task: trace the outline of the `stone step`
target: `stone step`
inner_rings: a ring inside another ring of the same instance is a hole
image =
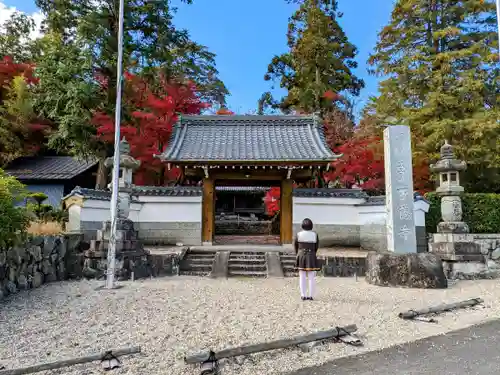
[[[287,277],[298,277],[299,275],[299,273],[297,272],[284,272],[284,276]]]
[[[212,264],[210,263],[185,263],[183,268],[202,269],[210,269],[212,268]]]
[[[247,271],[258,271],[267,272],[267,268],[265,263],[263,264],[254,264],[238,263],[234,263],[229,265],[229,272],[236,271],[236,270]]]
[[[200,276],[202,277],[207,276],[211,273],[210,272],[204,271],[198,271],[186,270],[182,270],[178,273],[182,276]]]
[[[230,259],[260,259],[265,260],[265,254],[261,253],[253,253],[235,252],[230,252],[229,260]]]
[[[214,260],[214,258],[210,258],[206,257],[208,258],[190,258],[183,260],[187,263],[194,264],[212,264]]]
[[[216,254],[214,253],[207,253],[203,254],[195,253],[197,254],[187,253],[185,257],[188,258],[202,259],[209,258],[214,258]]]
[[[267,271],[248,271],[238,270],[232,271],[234,270],[229,270],[229,276],[234,277],[249,277],[262,278],[267,277]]]
[[[250,264],[266,264],[266,259],[264,258],[231,258],[228,260],[228,264],[230,265],[235,263]]]

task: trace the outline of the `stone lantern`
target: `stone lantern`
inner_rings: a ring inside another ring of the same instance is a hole
[[[467,166],[465,162],[455,158],[452,146],[446,141],[440,150],[441,158],[434,164],[430,165],[430,170],[439,174],[439,185],[435,192],[441,197],[441,213],[443,221],[438,224],[438,232],[445,233],[468,233],[469,229],[466,223],[462,222],[462,204],[460,196],[465,190],[460,184],[460,172],[465,170]]]
[[[462,204],[460,195],[464,192],[464,188],[460,185],[460,172],[466,170],[466,163],[455,158],[452,146],[445,141],[444,145],[440,148],[441,158],[434,164],[430,165],[431,171],[439,174],[439,185],[435,191],[441,198],[441,211],[442,221],[437,226],[437,233],[433,234],[429,242],[429,251],[437,255],[442,259],[443,267],[448,278],[454,279],[459,278],[482,278],[486,274],[487,266],[484,257],[481,253],[479,244],[474,242],[474,236],[470,234],[468,225],[462,221]]]
[[[119,186],[118,211],[117,213],[120,220],[127,219],[129,215],[131,196],[133,184],[132,185],[133,177],[133,172],[139,168],[141,164],[141,162],[137,160],[130,155],[130,146],[124,137],[119,145],[120,159]],[[114,167],[114,161],[112,157],[105,159],[105,167]],[[111,188],[112,184],[107,185]]]
[[[149,261],[149,253],[143,247],[142,243],[138,237],[138,232],[135,230],[133,221],[129,218],[131,198],[133,191],[133,172],[140,167],[141,162],[133,158],[130,154],[130,146],[126,140],[122,139],[119,146],[120,159],[119,183],[116,240],[116,261],[115,270],[118,280],[133,278],[141,278],[151,276],[151,271]],[[98,277],[106,272],[107,266],[107,252],[111,231],[111,221],[105,221],[103,225],[102,229],[97,231],[97,239],[91,241],[90,248],[86,255],[83,272],[86,277]],[[113,158],[107,158],[105,162],[106,167],[114,167]]]

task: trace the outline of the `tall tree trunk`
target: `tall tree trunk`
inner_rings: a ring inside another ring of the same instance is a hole
[[[316,112],[321,110],[321,106],[320,99],[321,101],[320,84],[320,72],[317,64],[316,63],[315,71],[315,75],[316,91],[315,96],[316,94],[315,112]]]
[[[98,167],[96,179],[96,189],[102,190],[106,189],[107,185],[108,170],[104,164],[105,160],[105,156],[100,156],[99,159],[98,163]]]

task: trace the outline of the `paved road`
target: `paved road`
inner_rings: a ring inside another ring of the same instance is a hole
[[[307,368],[294,372],[288,375],[425,375],[433,374],[442,375],[500,375],[500,320],[458,331],[453,332],[443,336],[438,336],[399,346],[356,356],[339,359],[321,366]]]

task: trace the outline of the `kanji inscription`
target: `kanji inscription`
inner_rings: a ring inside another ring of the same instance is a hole
[[[388,246],[388,250],[400,253],[416,252],[416,241],[414,215],[412,165],[410,128],[399,124],[398,126],[389,126],[384,131],[384,144],[386,195],[386,206],[387,216],[386,227]]]

